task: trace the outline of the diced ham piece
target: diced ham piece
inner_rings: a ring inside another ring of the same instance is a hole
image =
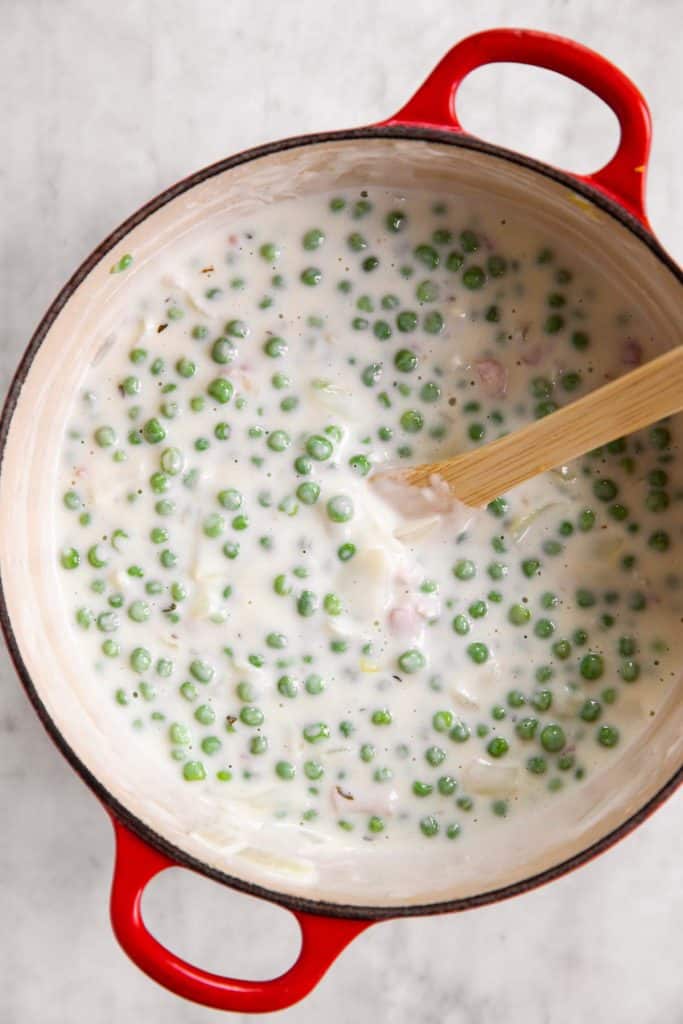
[[[391,633],[400,637],[410,637],[414,636],[420,632],[423,622],[415,608],[409,605],[400,605],[392,609],[389,613],[388,620]]]
[[[508,376],[507,370],[497,359],[483,359],[475,362],[474,367],[484,392],[491,397],[500,397],[505,395],[507,390]]]
[[[621,363],[626,367],[632,368],[641,366],[643,354],[641,345],[636,339],[628,338],[622,342],[621,351]]]

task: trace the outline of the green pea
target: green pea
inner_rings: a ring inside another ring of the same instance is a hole
[[[398,658],[398,665],[401,670],[408,674],[413,674],[424,668],[426,664],[426,660],[423,654],[418,649],[412,649],[402,653]]]
[[[207,662],[200,659],[194,659],[190,664],[189,669],[190,673],[198,682],[206,684],[211,681],[215,673],[213,667]]]
[[[523,740],[532,740],[534,737],[539,724],[537,719],[530,717],[525,717],[517,722],[515,726],[515,730],[518,737]]]
[[[503,518],[509,510],[509,505],[507,501],[504,497],[499,497],[491,501],[487,506],[487,511],[496,518]]]
[[[208,395],[216,400],[220,404],[225,404],[230,401],[234,390],[231,382],[225,378],[215,378],[209,384],[207,388]]]
[[[446,268],[451,272],[457,272],[462,267],[464,260],[463,254],[454,250],[448,254],[446,261]]]
[[[426,797],[432,794],[434,788],[431,784],[416,780],[411,787],[414,794],[419,797]]]
[[[463,636],[470,632],[470,624],[466,617],[461,612],[452,619],[452,628],[458,635]]]
[[[310,251],[316,250],[322,246],[325,240],[325,233],[320,229],[316,228],[312,228],[305,233],[302,239],[302,244],[304,249]]]
[[[264,720],[264,714],[258,707],[252,706],[245,706],[241,708],[239,717],[242,723],[250,727],[258,727],[262,725]]]
[[[424,422],[424,417],[418,410],[409,409],[404,412],[400,419],[400,425],[405,432],[412,434],[417,433],[423,428]]]
[[[537,558],[530,558],[524,560],[521,564],[522,571],[527,578],[530,578],[536,575],[539,571],[541,563]]]
[[[279,246],[271,242],[260,245],[259,253],[265,261],[271,264],[277,261],[282,253]]]
[[[373,326],[373,332],[376,338],[381,341],[387,341],[392,335],[392,329],[388,322],[384,320],[376,320]]]
[[[324,774],[324,768],[318,761],[309,760],[304,763],[304,772],[307,778],[312,781],[316,781],[322,778]]]
[[[422,244],[415,247],[413,254],[416,260],[417,260],[429,269],[434,269],[439,265],[440,257],[437,251],[431,246],[426,244]]]
[[[347,542],[338,547],[337,554],[341,562],[348,562],[356,553],[356,545],[350,542]]]
[[[431,838],[437,835],[439,831],[439,824],[437,820],[434,816],[426,816],[420,820],[419,826],[422,833],[426,837]]]
[[[94,431],[94,438],[99,447],[103,448],[110,447],[115,444],[117,439],[115,430],[109,426],[101,426]]]
[[[215,712],[211,706],[206,704],[200,706],[195,710],[194,715],[195,719],[203,725],[211,725],[215,720]]]
[[[450,711],[446,710],[442,710],[434,713],[432,720],[432,727],[438,732],[446,732],[450,730],[453,724],[454,715]]]
[[[619,671],[621,677],[626,683],[636,682],[640,675],[640,667],[638,663],[630,658],[621,663]]]
[[[604,673],[604,659],[600,654],[590,653],[583,657],[580,663],[580,673],[583,678],[590,681],[594,681],[602,677]]]
[[[306,441],[306,451],[311,458],[317,461],[325,461],[332,455],[333,447],[328,439],[320,435],[313,435]]]
[[[539,775],[544,774],[547,770],[547,763],[545,758],[537,755],[529,758],[526,763],[527,770],[533,774]]]
[[[190,731],[185,725],[178,723],[173,723],[169,729],[169,737],[172,743],[179,746],[188,746],[192,743]]]
[[[432,241],[438,245],[448,245],[452,240],[453,236],[451,231],[445,228],[437,228],[432,235]],[[435,214],[442,214],[446,212],[446,205],[441,203],[435,203],[431,211]]]
[[[277,686],[278,691],[281,695],[290,699],[294,698],[297,694],[298,690],[298,686],[295,680],[290,675],[283,675],[278,679]]]
[[[275,452],[280,453],[286,450],[291,445],[291,439],[288,433],[283,430],[276,430],[269,433],[267,444],[270,449]]]
[[[616,496],[618,492],[618,488],[615,482],[610,479],[604,478],[597,479],[593,486],[593,492],[598,499],[604,502],[612,501]]]
[[[113,612],[103,612],[98,615],[96,620],[98,629],[102,632],[114,632],[119,628],[120,622],[119,617]]]
[[[189,702],[193,701],[197,696],[197,689],[192,682],[186,681],[179,687],[179,691],[182,697]]]
[[[306,505],[312,505],[317,502],[320,492],[320,486],[316,483],[309,481],[305,481],[297,487],[296,496]]]
[[[663,530],[656,530],[648,537],[648,543],[649,547],[658,552],[665,552],[669,550],[671,542],[669,534]]]
[[[197,367],[195,362],[184,357],[181,357],[176,363],[176,371],[182,378],[189,379],[195,375]]]
[[[317,743],[330,737],[330,730],[328,725],[322,722],[317,722],[305,726],[302,732],[304,739],[311,744]]]
[[[564,731],[560,725],[552,724],[545,727],[540,734],[540,738],[541,744],[546,751],[553,753],[562,750],[566,743],[566,739]]]
[[[536,398],[549,398],[553,391],[553,382],[546,377],[533,377],[529,384],[529,392]]]
[[[480,642],[476,642],[468,645],[467,652],[472,661],[476,664],[483,664],[488,660],[489,652],[487,645]]]
[[[603,725],[598,729],[597,736],[598,743],[604,747],[611,748],[618,744],[620,736],[618,729],[616,727],[608,725]]]
[[[507,261],[504,257],[494,254],[487,259],[487,270],[492,277],[499,277],[504,276],[507,270]]]
[[[589,722],[596,721],[602,712],[602,707],[599,701],[592,699],[588,699],[584,703],[579,712],[579,717],[583,720]]]
[[[470,737],[471,731],[468,725],[463,720],[458,720],[449,733],[449,737],[455,742],[461,743],[467,741]]]
[[[444,330],[445,322],[441,313],[437,311],[431,311],[423,317],[423,325],[424,329],[427,333],[435,335],[440,333]]]
[[[352,499],[347,495],[340,494],[333,497],[328,501],[326,507],[328,516],[331,521],[335,523],[345,523],[349,521],[353,518],[354,510]]]
[[[470,229],[465,229],[460,234],[460,243],[465,252],[472,253],[478,250],[479,246],[479,239],[475,232]]]
[[[389,725],[392,723],[393,719],[391,712],[387,709],[378,709],[372,712],[371,719],[372,724],[380,726]]]
[[[394,364],[398,370],[405,373],[409,373],[416,369],[418,363],[418,359],[416,354],[410,350],[404,348],[397,351],[394,360]]]
[[[203,752],[208,755],[211,756],[218,752],[222,747],[221,740],[214,736],[207,736],[201,742],[201,747]]]
[[[483,269],[478,266],[470,266],[462,273],[462,281],[465,287],[469,290],[478,290],[482,288],[486,281],[486,275]]]
[[[554,623],[550,619],[542,618],[537,621],[534,627],[534,631],[535,635],[542,639],[546,639],[553,635],[556,627]]]
[[[300,279],[302,283],[308,286],[318,286],[322,280],[322,273],[320,269],[310,266],[303,270],[300,275]]]
[[[531,702],[535,709],[541,711],[546,711],[551,707],[552,701],[552,693],[548,690],[541,690],[536,692],[532,695]]]
[[[671,435],[669,430],[662,426],[654,426],[649,433],[649,440],[652,447],[658,450],[663,450],[669,447],[671,443]]]
[[[458,579],[462,581],[466,581],[474,578],[476,574],[476,568],[474,562],[468,559],[460,559],[453,568],[453,575]]]
[[[396,322],[398,329],[403,333],[410,333],[416,329],[418,322],[417,314],[413,311],[408,310],[404,310],[397,315]]]
[[[311,590],[303,590],[300,595],[297,601],[297,612],[303,617],[311,617],[317,611],[318,605],[318,598]]]
[[[219,336],[214,342],[211,349],[211,357],[214,362],[220,365],[225,365],[233,362],[237,355],[237,348],[232,340],[223,336]]]
[[[531,611],[525,606],[520,604],[516,604],[511,606],[508,612],[508,621],[515,626],[520,626],[525,625],[530,621],[531,615]]]
[[[102,568],[107,566],[108,562],[103,544],[98,543],[91,546],[88,551],[87,556],[88,562],[95,568]]]
[[[147,671],[151,664],[151,654],[145,647],[137,647],[132,652],[130,656],[130,664],[134,671],[141,674]]]
[[[306,677],[305,683],[304,683],[307,693],[314,696],[321,694],[325,688],[325,683],[321,676],[315,673],[312,673]]]
[[[402,211],[393,210],[386,215],[385,222],[388,230],[394,233],[400,232],[405,226],[407,222],[407,215]]]
[[[522,693],[518,690],[510,690],[507,695],[507,702],[510,707],[515,708],[521,707],[526,703],[526,699]]]
[[[503,756],[509,749],[508,741],[503,737],[495,737],[487,744],[487,751],[489,755],[497,759]]]
[[[450,796],[457,790],[457,781],[451,776],[441,776],[437,783],[437,788],[439,793],[444,796]]]
[[[323,603],[324,610],[330,615],[337,616],[342,612],[343,607],[341,599],[337,595],[330,593],[325,596]]]
[[[282,781],[290,781],[294,779],[296,774],[296,769],[290,762],[283,760],[276,762],[275,769],[276,774]]]
[[[544,325],[544,329],[546,333],[553,334],[559,332],[564,327],[565,321],[563,316],[554,312],[546,318]]]
[[[150,610],[149,606],[146,602],[139,600],[132,602],[128,609],[128,615],[131,620],[137,623],[141,623],[147,621],[150,615]]]
[[[419,302],[423,303],[436,301],[439,296],[439,287],[434,281],[428,280],[424,280],[416,287],[415,295]]]
[[[165,439],[166,435],[165,429],[157,418],[150,418],[144,425],[142,429],[144,438],[151,444],[155,444],[160,442]]]
[[[577,389],[580,385],[582,381],[580,373],[573,371],[566,371],[561,378],[561,384],[564,390],[571,392]]]

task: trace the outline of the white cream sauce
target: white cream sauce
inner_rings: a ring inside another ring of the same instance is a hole
[[[128,720],[131,757],[145,773],[152,757],[169,786],[198,791],[204,836],[219,845],[240,844],[239,833],[277,820],[291,848],[314,859],[318,848],[381,841],[406,852],[412,845],[458,838],[447,850],[470,856],[512,817],[533,816],[626,753],[671,690],[676,671],[671,645],[683,616],[680,562],[683,522],[678,420],[636,436],[513,490],[499,509],[468,513],[435,488],[395,499],[362,474],[362,455],[373,469],[434,460],[493,439],[617,376],[662,347],[629,303],[582,253],[570,253],[506,210],[373,189],[367,198],[345,195],[345,208],[332,212],[328,195],[282,203],[169,256],[155,286],[138,296],[84,374],[64,439],[58,515],[62,558],[78,552],[79,567],[62,571],[59,599],[71,609],[74,646],[91,673],[79,684],[97,691],[103,721]],[[301,464],[314,437],[330,457]],[[462,277],[474,267],[486,274],[482,288],[468,288]],[[320,246],[306,250],[301,238],[315,228],[325,233]],[[391,210],[405,218],[397,232],[385,226]],[[215,379],[227,381],[225,404],[216,399]],[[319,284],[301,282],[307,268],[321,272]],[[315,504],[306,504],[307,482],[320,488]],[[64,508],[62,493],[76,492],[78,508]],[[260,255],[268,242],[277,245],[277,259]],[[354,250],[348,237],[358,234],[366,244]]]

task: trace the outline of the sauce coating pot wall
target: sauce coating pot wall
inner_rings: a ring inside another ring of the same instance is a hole
[[[683,677],[662,710],[624,757],[548,810],[540,829],[523,820],[506,822],[505,858],[494,848],[478,863],[449,862],[440,849],[425,843],[419,865],[393,862],[390,845],[367,847],[359,857],[348,849],[314,865],[278,858],[276,837],[246,842],[240,827],[214,834],[196,821],[196,793],[168,799],[155,785],[154,770],[140,772],[126,757],[125,730],[104,729],[88,699],[88,683],[74,678],[63,610],[50,598],[56,584],[56,539],[44,513],[51,505],[62,427],[83,367],[94,359],[127,296],[160,270],[171,248],[188,243],[208,224],[218,228],[280,200],[339,189],[390,188],[454,193],[464,201],[492,198],[523,214],[600,266],[602,275],[618,278],[650,322],[663,350],[679,344],[680,279],[677,270],[649,233],[641,199],[649,136],[646,108],[634,87],[600,57],[570,43],[535,33],[501,30],[474,37],[456,46],[405,109],[384,125],[287,141],[239,155],[180,183],[139,212],[95,252],[60,294],[35,334],[10,391],[1,426],[0,525],[1,615],[10,650],[33,704],[60,748],[115,818],[119,853],[112,902],[113,923],[123,945],[143,969],[176,992],[215,1007],[259,1011],[281,1008],[304,996],[351,937],[378,918],[464,908],[507,896],[557,876],[609,845],[645,817],[680,781],[683,746]],[[461,132],[450,103],[455,84],[470,70],[490,60],[521,60],[560,70],[597,91],[614,108],[622,123],[622,141],[615,159],[587,183],[472,139]],[[140,915],[140,899],[146,880],[172,863],[184,864],[226,883],[285,904],[297,912],[304,935],[303,953],[291,971],[272,982],[239,982],[207,975],[174,957],[147,934]],[[124,274],[111,275],[110,266],[125,252],[135,253],[134,265]]]

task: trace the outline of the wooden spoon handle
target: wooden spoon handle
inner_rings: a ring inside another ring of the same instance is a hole
[[[536,422],[480,448],[440,462],[408,468],[401,475],[411,485],[427,485],[434,474],[442,478],[461,501],[475,507],[484,505],[513,487],[545,471],[566,463],[607,442],[635,431],[683,409],[683,346],[679,346]]]

